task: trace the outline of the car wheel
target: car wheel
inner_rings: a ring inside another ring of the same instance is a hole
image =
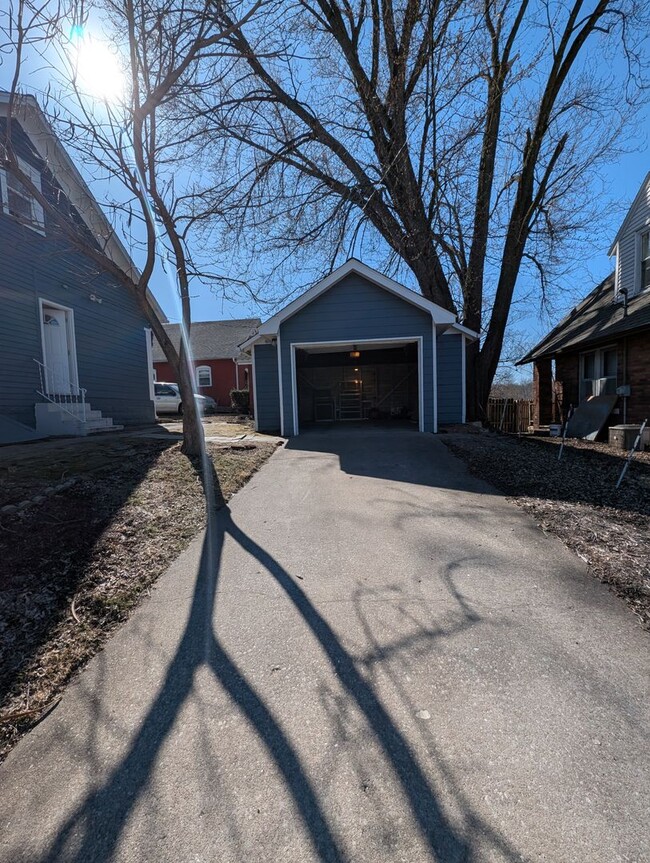
[[[183,415],[183,407],[181,402],[178,407],[178,415],[181,416]]]

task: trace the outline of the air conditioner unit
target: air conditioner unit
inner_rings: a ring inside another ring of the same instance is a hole
[[[605,395],[608,379],[608,378],[600,378],[592,380],[592,395],[596,396]]]

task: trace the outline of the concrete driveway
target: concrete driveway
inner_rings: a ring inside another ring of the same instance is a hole
[[[650,859],[647,823],[649,782],[648,653],[646,637],[623,604],[586,574],[578,559],[487,486],[471,478],[438,440],[411,431],[336,430],[327,434],[307,433],[276,454],[166,574],[153,594],[69,689],[60,705],[17,747],[0,771],[0,859],[5,863],[130,861],[244,863],[335,861],[379,863],[386,861],[551,861],[555,863],[639,863]]]

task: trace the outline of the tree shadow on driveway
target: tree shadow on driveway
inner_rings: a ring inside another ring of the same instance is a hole
[[[473,812],[459,793],[456,800],[473,835],[462,835],[443,810],[438,794],[405,736],[362,671],[365,666],[350,655],[315,604],[286,569],[236,524],[227,507],[208,506],[207,528],[187,623],[161,686],[125,755],[98,789],[91,791],[63,824],[40,863],[53,863],[64,860],[68,863],[109,863],[114,857],[130,816],[139,801],[147,794],[159,754],[191,692],[198,669],[207,668],[245,718],[277,768],[312,847],[313,859],[337,863],[350,859],[330,820],[315,784],[280,721],[231,657],[214,628],[215,612],[224,541],[228,537],[254,558],[281,590],[315,639],[350,703],[360,712],[400,789],[431,860],[441,863],[458,863],[475,860],[475,840],[493,848],[506,862],[523,859],[498,833]],[[216,477],[204,476],[207,500],[218,500]],[[477,617],[470,615],[464,625],[474,625]]]

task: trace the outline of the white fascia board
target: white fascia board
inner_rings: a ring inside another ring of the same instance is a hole
[[[265,336],[257,332],[238,345],[239,348],[243,353],[251,349],[254,344],[268,344],[272,343],[272,337],[275,337],[275,333],[270,336]]]
[[[365,278],[372,283],[396,295],[431,314],[435,324],[453,324],[456,320],[455,315],[442,307],[426,299],[420,295],[355,259],[350,259],[286,306],[260,326],[258,335],[276,335],[281,324],[351,273],[355,273]]]
[[[479,334],[472,330],[457,322],[443,331],[442,335],[451,334],[461,334],[472,341],[479,339]]]
[[[22,96],[16,103],[16,118],[30,140],[39,156],[60,185],[63,192],[79,214],[94,238],[99,239],[102,252],[134,282],[138,281],[140,274],[113,227],[92,194],[85,181],[47,121],[36,100],[30,96]],[[167,322],[167,318],[151,291],[147,289],[147,297],[162,323]],[[7,116],[9,95],[3,92],[0,96],[0,116]]]

